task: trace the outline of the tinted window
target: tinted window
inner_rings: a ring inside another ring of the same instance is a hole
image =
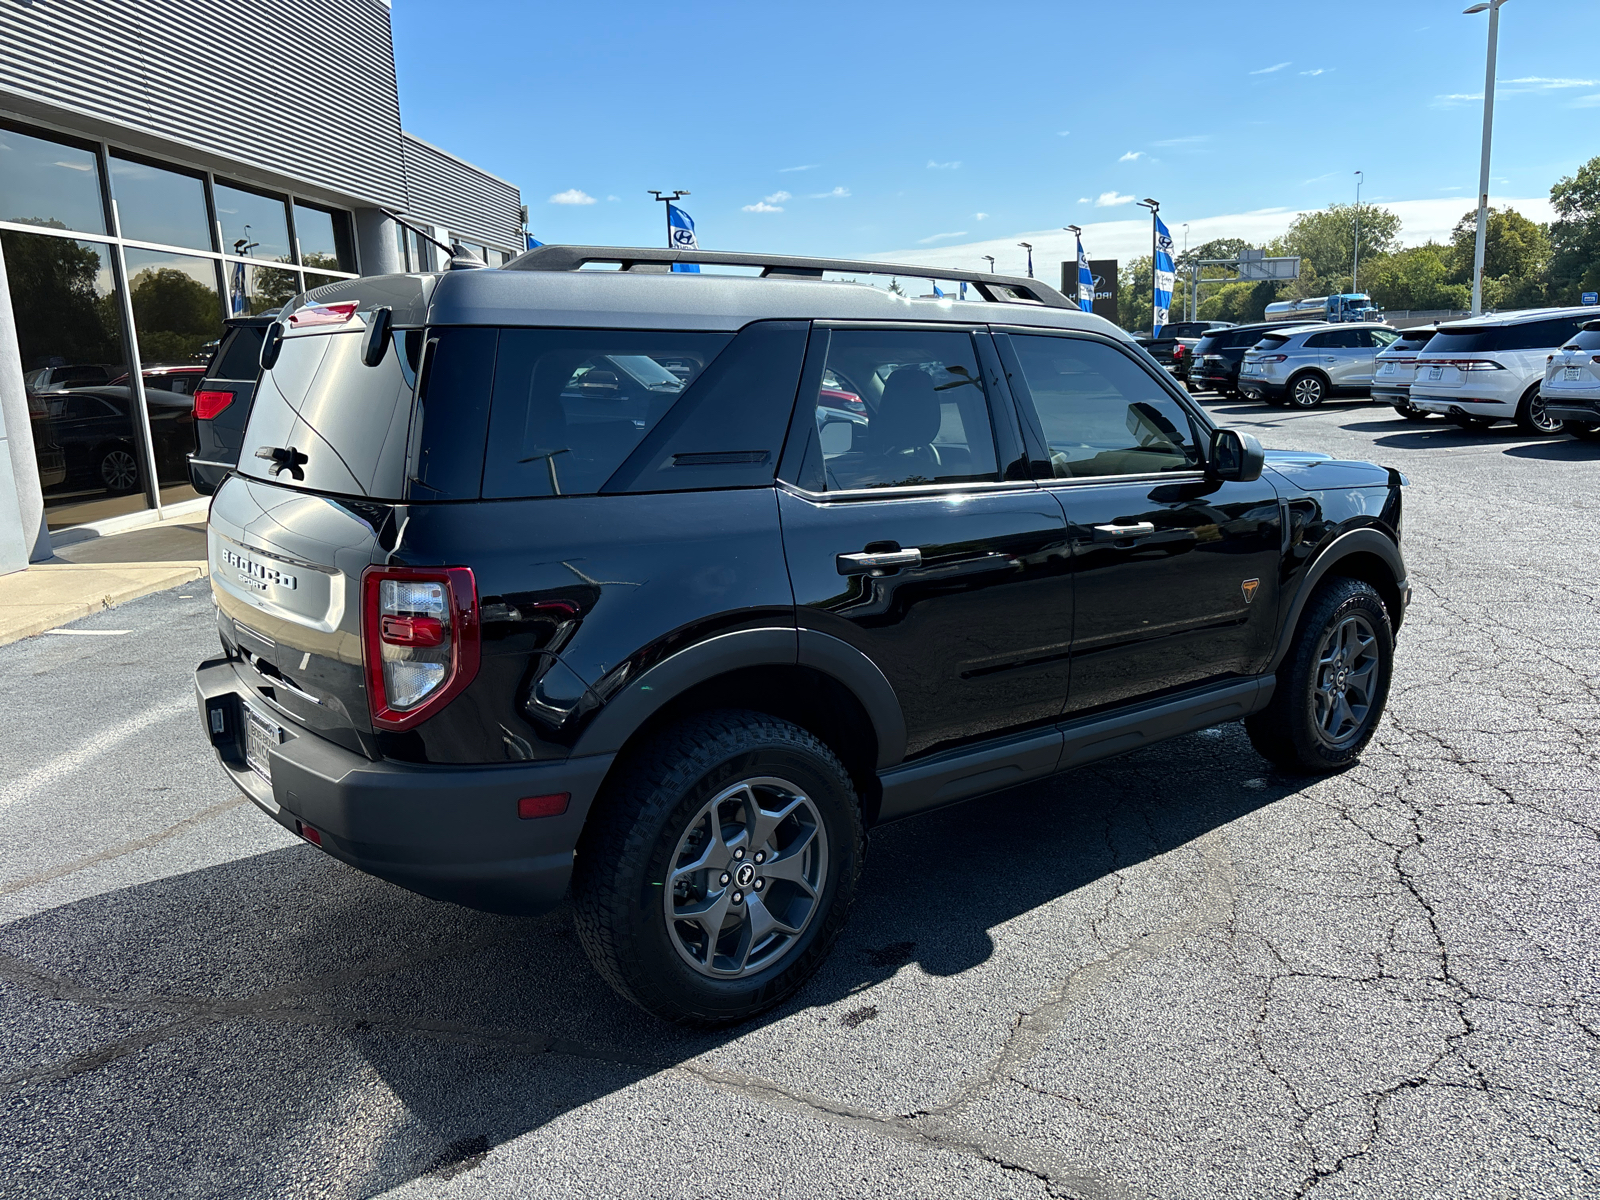
[[[291,262],[285,201],[281,198],[260,194],[218,182],[214,189],[217,218],[222,227],[223,252],[283,262]]]
[[[1305,349],[1319,349],[1333,347],[1336,343],[1332,340],[1335,335],[1329,331],[1308,336],[1303,343]]]
[[[1402,332],[1392,349],[1397,352],[1405,352],[1414,353],[1420,351],[1435,336],[1432,330],[1418,332]]]
[[[818,393],[805,399],[815,413],[811,442],[801,469],[800,484],[816,492],[995,480],[999,478],[987,400],[970,334],[900,330],[836,330],[829,332],[825,371]]]
[[[162,244],[208,250],[213,248],[212,230],[205,199],[204,180],[200,177],[153,166],[112,154],[110,161],[111,180],[123,237]]]
[[[0,220],[94,233],[106,233],[96,154],[90,149],[24,134],[0,126]]]
[[[1242,332],[1230,332],[1222,336],[1219,340],[1219,344],[1227,348],[1249,348],[1255,345],[1260,339],[1262,335],[1262,330],[1249,330]]]
[[[810,328],[806,322],[760,322],[745,328],[688,389],[604,486],[605,491],[651,491],[742,486],[770,486],[793,409]]]
[[[1090,477],[1193,470],[1201,463],[1190,418],[1157,381],[1128,356],[1104,343],[1072,338],[1012,334],[1010,341],[1021,367],[1028,396],[1048,447],[1052,474],[1056,478]]]
[[[1578,332],[1574,338],[1570,339],[1566,344],[1579,349],[1590,350],[1600,349],[1600,329],[1583,329]]]
[[[303,265],[330,270],[353,272],[356,268],[349,230],[348,215],[342,212],[334,212],[297,203],[294,207],[295,231]]]
[[[1204,323],[1186,322],[1167,326],[1163,331],[1163,336],[1177,338],[1199,337],[1205,334],[1210,327]]]
[[[1360,331],[1360,344],[1382,350],[1387,348],[1398,339],[1398,334],[1385,330],[1369,330]]]
[[[230,330],[219,350],[211,373],[218,378],[230,380],[254,380],[260,372],[260,350],[266,327],[242,326]]]
[[[1446,355],[1466,353],[1484,353],[1499,349],[1499,336],[1503,330],[1495,327],[1459,332],[1438,332],[1427,343],[1425,349],[1428,355]]]
[[[494,381],[483,496],[502,498],[597,493],[733,337],[729,334],[591,330],[509,329],[502,332]]]
[[[1500,350],[1552,349],[1560,346],[1590,318],[1584,317],[1567,317],[1508,326],[1503,332]]]
[[[423,357],[421,392],[412,424],[410,461],[413,465],[408,494],[417,499],[468,499],[480,496],[499,330],[486,328],[450,328],[431,331]],[[416,361],[415,349],[422,337],[421,331],[407,331],[401,344],[408,348],[408,361]]]
[[[1287,335],[1271,334],[1260,338],[1254,348],[1262,350],[1275,350],[1286,344],[1290,340]]]
[[[377,368],[367,367],[360,358],[361,331],[286,337],[274,368],[261,375],[241,451],[239,469],[244,474],[291,486],[340,494],[397,499],[404,498],[403,473],[414,376],[402,366],[403,355],[391,350]],[[256,456],[261,450],[293,450],[303,478],[297,479],[288,468],[274,475],[271,460]]]
[[[215,259],[128,248],[125,253],[135,323],[141,355],[145,362],[203,362],[207,344],[215,342],[222,332],[222,305],[218,290]]]

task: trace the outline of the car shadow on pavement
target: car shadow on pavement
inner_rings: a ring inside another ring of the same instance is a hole
[[[955,977],[994,955],[993,928],[1135,864],[1165,854],[1302,788],[1305,781],[1273,774],[1234,725],[1175,740],[1114,761],[875,830],[852,921],[821,971],[792,1001],[760,1021],[717,1032],[675,1029],[617,998],[586,962],[567,905],[536,920],[489,915],[425,899],[357,872],[307,846],[288,847],[70,903],[0,928],[0,1008],[13,1035],[4,1066],[11,1101],[0,1121],[0,1177],[28,1178],[30,1197],[85,1195],[107,1179],[136,1179],[147,1194],[371,1196],[424,1174],[445,1177],[474,1165],[492,1148],[650,1076],[802,1013],[824,1011],[913,963],[932,976]],[[821,1024],[849,1027],[860,1015],[822,1012]]]
[[[1402,449],[1417,449],[1421,450],[1445,448],[1458,449],[1465,447],[1526,446],[1532,441],[1532,435],[1523,434],[1512,427],[1497,427],[1484,431],[1469,431],[1447,423],[1436,425],[1430,424],[1422,426],[1411,425],[1402,432],[1395,432],[1374,439],[1374,445]],[[1350,425],[1343,428],[1359,431],[1367,427],[1361,425]],[[1387,424],[1381,428],[1392,431],[1394,424]]]
[[[1505,453],[1510,456],[1556,461],[1587,462],[1600,460],[1600,441],[1592,441],[1573,438],[1562,438],[1508,448]]]

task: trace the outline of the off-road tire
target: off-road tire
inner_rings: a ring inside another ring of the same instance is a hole
[[[595,969],[622,997],[666,1020],[706,1028],[746,1020],[791,996],[818,968],[846,923],[866,849],[859,801],[852,779],[836,755],[811,732],[764,713],[724,709],[692,717],[664,729],[622,763],[597,800],[577,847],[572,886],[577,933]],[[680,839],[710,798],[746,778],[777,776],[799,785],[821,815],[818,837],[826,837],[827,866],[815,912],[790,950],[765,970],[733,979],[714,979],[693,969],[679,954],[664,911],[664,890]]]
[[[1290,379],[1286,386],[1286,402],[1288,406],[1299,409],[1312,409],[1321,406],[1327,398],[1329,391],[1327,382],[1319,375],[1313,372],[1305,372]]]
[[[1519,402],[1514,419],[1519,430],[1530,435],[1543,436],[1551,436],[1558,435],[1565,431],[1566,422],[1548,416],[1544,411],[1544,402],[1540,396],[1538,387],[1534,386],[1527,391]]]
[[[1255,750],[1280,768],[1299,773],[1329,773],[1355,764],[1381,720],[1389,689],[1394,657],[1393,629],[1389,614],[1376,590],[1362,581],[1341,577],[1325,581],[1312,596],[1302,614],[1293,643],[1278,670],[1274,695],[1268,706],[1244,721]],[[1315,701],[1319,680],[1318,652],[1325,636],[1354,616],[1375,634],[1376,677],[1367,714],[1348,741],[1334,747],[1317,730]]]

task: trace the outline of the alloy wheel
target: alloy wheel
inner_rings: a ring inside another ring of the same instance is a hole
[[[1548,413],[1545,400],[1540,394],[1536,393],[1530,397],[1528,411],[1529,422],[1540,432],[1550,434],[1561,432],[1566,424],[1563,420],[1552,416]]]
[[[707,802],[689,823],[669,861],[663,904],[670,939],[679,956],[698,973],[720,980],[735,979],[768,969],[795,948],[818,909],[828,870],[827,840],[818,806],[795,785],[777,777],[756,777],[728,786]]]
[[[1376,697],[1380,659],[1377,635],[1367,617],[1360,613],[1350,613],[1324,633],[1317,649],[1313,694],[1313,721],[1319,740],[1332,749],[1342,749],[1355,741],[1363,734]]]
[[[119,448],[108,451],[101,460],[100,473],[103,484],[109,489],[115,491],[130,491],[136,486],[138,479],[137,465],[131,451]]]
[[[1324,394],[1324,388],[1321,380],[1314,376],[1304,376],[1293,382],[1291,393],[1291,401],[1296,407],[1311,408],[1321,404]]]

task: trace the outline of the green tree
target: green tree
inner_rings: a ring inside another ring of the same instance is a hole
[[[1486,277],[1520,280],[1536,277],[1542,273],[1550,258],[1550,242],[1548,230],[1512,209],[1498,209],[1490,207],[1486,230],[1484,273]],[[1476,209],[1463,215],[1451,232],[1456,280],[1470,285],[1473,270],[1476,239]]]
[[[1379,260],[1366,278],[1367,291],[1381,308],[1396,311],[1414,310],[1465,309],[1470,301],[1470,288],[1454,279],[1454,249],[1436,242],[1400,250]]]
[[[222,330],[219,298],[214,287],[208,287],[175,267],[142,269],[132,280],[131,297],[142,360],[147,363],[185,361],[195,357],[201,346],[218,338]]]
[[[1198,318],[1204,320],[1222,320],[1240,324],[1264,320],[1265,306],[1275,298],[1277,287],[1273,282],[1235,281],[1224,285],[1201,301],[1197,313]]]
[[[1151,259],[1148,254],[1119,265],[1118,325],[1130,332],[1142,331],[1147,333],[1151,330],[1153,313],[1152,292],[1153,285]]]
[[[1272,255],[1297,255],[1310,265],[1329,288],[1340,279],[1349,281],[1355,247],[1357,218],[1360,226],[1360,258],[1363,264],[1372,263],[1396,249],[1401,222],[1398,215],[1380,206],[1365,204],[1359,206],[1334,203],[1325,210],[1302,213],[1297,216],[1283,236],[1268,247]],[[1333,294],[1332,290],[1325,290],[1314,294]]]
[[[1581,292],[1600,290],[1600,155],[1581,165],[1573,176],[1561,178],[1551,189],[1551,201],[1558,218],[1548,227],[1552,251],[1548,275],[1548,299],[1550,303],[1567,305],[1579,303]]]
[[[53,358],[69,363],[117,364],[123,361],[114,292],[101,292],[102,279],[110,278],[100,252],[90,244],[47,235],[0,231],[0,247],[4,253],[16,317],[16,329],[24,370],[49,364]]]

